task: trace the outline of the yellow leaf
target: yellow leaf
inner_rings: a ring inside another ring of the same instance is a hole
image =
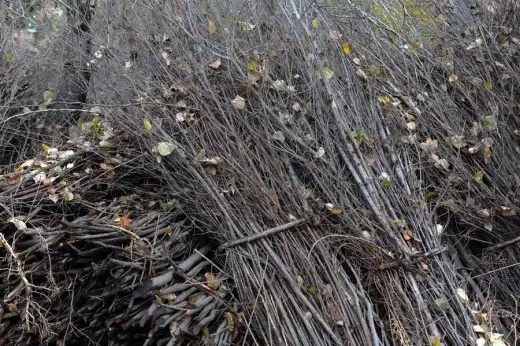
[[[480,184],[483,182],[484,173],[483,172],[479,170],[480,171],[478,171],[474,174],[473,178],[475,181],[476,182]]]
[[[147,131],[151,131],[152,129],[152,124],[150,120],[146,118],[144,118],[143,121],[144,126]]]
[[[47,152],[49,151],[50,147],[50,146],[44,143],[40,145],[42,146],[41,147],[42,151]]]
[[[331,68],[327,67],[323,70],[324,74],[327,79],[331,79],[333,77],[334,73],[334,72]]]
[[[450,83],[454,83],[457,82],[458,78],[458,76],[454,74],[451,74],[448,79],[448,80]]]
[[[418,53],[421,47],[421,43],[419,41],[415,41],[411,43],[410,49],[411,51],[416,54]]]
[[[350,55],[351,49],[350,50],[350,45],[345,41],[343,41],[341,45],[342,47],[343,52],[347,55]]]
[[[319,21],[318,18],[314,18],[311,23],[311,25],[313,29],[317,29],[319,25]]]
[[[385,105],[389,104],[390,103],[390,99],[388,95],[387,97],[386,95],[384,96],[380,96],[378,99],[380,104]]]
[[[440,338],[436,337],[432,337],[432,346],[441,346],[441,342]]]
[[[49,105],[53,101],[54,97],[54,93],[52,91],[48,90],[47,90],[43,92],[43,97],[44,103],[45,105]]]
[[[215,22],[213,21],[209,21],[208,24],[208,31],[210,35],[212,35],[216,33],[217,32],[217,28]]]

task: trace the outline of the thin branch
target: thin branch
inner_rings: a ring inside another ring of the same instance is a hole
[[[294,227],[305,223],[309,221],[309,218],[301,218],[283,225],[278,226],[256,234],[228,242],[220,246],[220,249],[224,249],[242,244],[251,242],[258,239],[264,238],[271,235],[290,229]]]
[[[497,244],[486,248],[485,247],[484,252],[490,252],[507,246],[520,242],[520,236],[513,239],[503,242]]]

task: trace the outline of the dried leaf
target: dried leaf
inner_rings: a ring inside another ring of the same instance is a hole
[[[257,26],[248,22],[238,21],[237,24],[238,28],[243,31],[250,31],[254,29]]]
[[[336,206],[335,207],[332,203],[328,203],[324,205],[330,213],[334,215],[338,215],[342,213],[342,209]]]
[[[516,211],[515,209],[504,206],[501,206],[502,214],[504,216],[508,216],[508,217],[512,216],[516,216]]]
[[[287,86],[285,81],[283,80],[277,80],[272,83],[272,88],[278,91],[283,91],[287,89]]]
[[[412,131],[412,132],[416,130],[417,129],[417,125],[416,122],[412,121],[410,122],[408,122],[407,125],[408,130]]]
[[[474,325],[473,328],[474,332],[479,333],[485,334],[486,332],[484,328],[480,325]]]
[[[68,188],[69,187],[65,187],[62,191],[62,196],[63,200],[64,200],[68,202],[73,200],[74,199],[74,195],[73,194]]]
[[[333,31],[330,31],[329,36],[333,41],[340,41],[342,37],[342,34],[339,32],[335,30],[331,30]]]
[[[430,138],[429,138],[424,142],[419,144],[419,146],[424,152],[428,153],[432,153],[436,151],[438,147],[438,141]]]
[[[18,304],[10,303],[9,302],[8,307],[9,311],[13,313],[19,314],[20,312],[20,310],[18,306],[16,305]]]
[[[219,69],[219,67],[220,67],[222,63],[220,59],[218,59],[208,65],[210,67],[215,70]]]
[[[38,184],[46,180],[46,176],[45,172],[38,172],[34,177],[33,175],[33,179],[36,184]]]
[[[252,83],[256,83],[257,81],[261,79],[262,75],[258,72],[253,70],[249,70],[251,71],[248,71],[248,81]]]
[[[285,137],[282,131],[276,131],[272,136],[273,139],[280,142],[284,142],[285,141]]]
[[[480,146],[476,145],[478,146],[475,146],[468,148],[468,152],[471,154],[474,154],[479,152],[480,148]]]
[[[361,69],[357,69],[356,72],[357,75],[362,78],[366,80],[368,79],[368,75],[362,70]]]
[[[245,109],[246,104],[245,99],[237,95],[231,102],[234,108],[241,110]]]
[[[161,54],[161,55],[164,60],[166,65],[169,66],[171,65],[171,61],[170,56],[168,52],[163,51]]]
[[[297,112],[300,112],[302,109],[301,105],[299,103],[295,103],[292,105],[292,109]]]
[[[454,83],[458,81],[458,76],[455,74],[451,74],[448,79],[448,80],[450,83]]]
[[[215,34],[217,32],[217,28],[215,22],[213,21],[209,21],[208,24],[208,33],[211,35]]]
[[[469,45],[466,49],[466,50],[470,50],[482,45],[483,42],[481,38],[477,38],[476,40]]]
[[[467,303],[468,301],[469,303],[469,299],[465,291],[461,288],[457,288],[457,294],[463,302]]]
[[[156,148],[158,153],[162,156],[167,156],[171,154],[174,150],[177,147],[173,144],[168,142],[159,142]]]
[[[218,287],[215,287],[215,282],[216,278],[215,278],[214,274],[210,273],[211,272],[206,272],[205,274],[206,282],[207,286],[211,288],[211,289],[215,289]]]
[[[315,154],[313,155],[315,159],[317,159],[323,157],[325,153],[325,149],[323,147],[319,147],[317,151],[313,153]]]
[[[490,137],[486,137],[482,139],[481,142],[484,146],[486,148],[490,148],[492,147],[494,143],[494,139]]]
[[[57,202],[59,198],[60,197],[56,194],[49,194],[48,198],[54,203],[58,203]]]
[[[450,136],[450,141],[453,147],[460,149],[466,146],[467,145],[464,141],[464,137],[460,135],[455,135],[451,137]]]
[[[17,217],[12,217],[7,220],[8,222],[13,224],[16,228],[17,229],[21,231],[25,231],[27,228],[27,227],[24,221]]]

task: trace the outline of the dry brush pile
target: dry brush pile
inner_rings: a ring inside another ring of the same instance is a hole
[[[130,24],[130,47],[93,47],[91,88],[84,116],[57,145],[43,145],[35,157],[3,175],[0,184],[3,256],[2,338],[17,343],[28,335],[48,341],[82,340],[91,344],[324,345],[468,345],[515,345],[518,341],[519,258],[518,209],[520,197],[519,154],[520,125],[518,92],[520,33],[516,25],[520,10],[512,1],[487,2],[462,10],[438,3],[402,1],[250,2],[154,3],[139,7],[100,6],[96,11],[113,11],[112,16]],[[43,110],[53,107],[53,95],[47,94]],[[119,37],[124,29],[114,26],[108,35]],[[111,16],[94,18],[94,26]]]

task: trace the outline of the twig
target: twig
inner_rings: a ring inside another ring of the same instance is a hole
[[[256,234],[225,243],[225,244],[221,245],[219,249],[224,249],[245,243],[248,243],[252,241],[272,235],[289,229],[307,222],[310,218],[302,218],[297,220],[296,220],[283,225],[278,226]]]
[[[520,242],[520,236],[513,239],[499,243],[495,245],[488,247],[484,249],[484,252],[490,252],[507,246],[511,245],[515,243]]]
[[[22,263],[2,233],[0,233],[0,243],[2,243],[11,257],[16,263],[16,269],[25,287],[26,292],[27,304],[27,310],[31,304],[31,300],[32,292],[31,284],[26,277],[24,273]],[[26,316],[25,321],[29,328],[29,317],[30,315],[28,310],[25,315]]]

